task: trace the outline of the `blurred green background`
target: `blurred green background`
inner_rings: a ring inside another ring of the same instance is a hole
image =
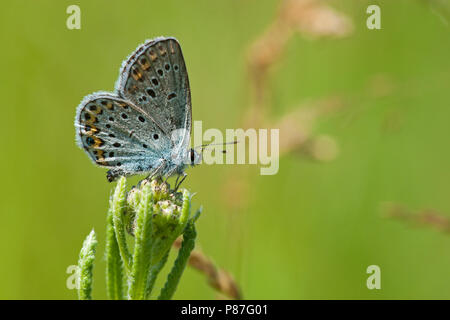
[[[429,228],[415,228],[382,216],[379,205],[385,201],[397,202],[412,210],[432,208],[444,216],[450,217],[450,58],[450,30],[444,0],[441,6],[431,6],[424,0],[373,1],[347,0],[327,2],[353,21],[353,34],[341,39],[314,39],[297,34],[290,41],[269,81],[271,108],[269,118],[276,120],[303,102],[339,95],[345,102],[344,110],[320,118],[313,128],[314,134],[331,136],[339,147],[339,153],[333,161],[323,163],[292,153],[281,157],[279,174],[272,176],[260,176],[258,167],[246,167],[249,187],[242,210],[231,209],[240,189],[232,196],[224,195],[223,187],[234,168],[230,166],[200,166],[190,170],[184,186],[197,193],[193,205],[205,207],[198,224],[198,245],[217,265],[230,272],[241,287],[245,299],[377,299],[450,298],[450,236]],[[98,234],[99,244],[95,269],[94,298],[106,298],[103,260],[105,221],[109,195],[114,185],[107,183],[104,169],[95,167],[75,144],[73,123],[76,106],[85,95],[98,90],[113,90],[121,62],[144,40],[162,35],[177,37],[182,45],[191,83],[194,120],[202,120],[204,128],[235,128],[240,126],[251,99],[246,54],[248,46],[264,32],[276,15],[280,2],[267,0],[187,1],[30,1],[6,1],[0,10],[2,123],[0,130],[2,135],[0,225],[0,299],[75,299],[77,292],[66,289],[67,267],[76,263],[83,239],[93,227]],[[217,295],[200,272],[187,268],[176,294],[176,299],[215,299]],[[367,5],[380,4],[382,30],[366,29]],[[68,30],[66,8],[73,3],[81,7],[81,30]],[[381,266],[381,290],[368,290],[366,268],[373,264]],[[385,79],[388,94],[371,94],[375,79]],[[138,177],[129,180],[130,184],[138,181]]]

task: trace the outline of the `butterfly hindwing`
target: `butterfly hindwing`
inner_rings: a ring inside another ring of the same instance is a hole
[[[173,131],[183,129],[183,133],[172,138],[172,148],[186,148],[189,143],[192,113],[191,108],[191,100],[188,76],[180,45],[175,38],[157,38],[142,45],[131,55],[123,65],[117,87],[118,94],[141,108],[150,115],[169,138]]]
[[[110,93],[102,92],[87,96],[78,107],[75,121],[77,142],[80,147],[84,149],[91,159],[98,165],[110,168],[118,172],[128,173],[149,172],[155,170],[163,156],[165,150],[171,146],[171,142],[152,118],[133,104]]]

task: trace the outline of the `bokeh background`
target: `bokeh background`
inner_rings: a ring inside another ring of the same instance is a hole
[[[450,291],[450,227],[450,124],[450,4],[445,1],[367,1],[359,0],[331,1],[211,0],[123,1],[5,1],[0,12],[0,53],[2,121],[0,228],[0,299],[76,299],[76,291],[66,289],[67,267],[76,263],[83,239],[93,227],[99,238],[95,271],[94,298],[106,299],[103,258],[106,210],[113,185],[106,182],[105,170],[93,166],[74,141],[74,110],[84,95],[100,90],[113,90],[121,61],[146,39],[162,35],[177,37],[182,45],[191,83],[194,120],[203,120],[203,128],[231,128],[252,126],[280,128],[283,151],[277,176],[259,176],[259,166],[204,165],[189,170],[184,186],[197,193],[193,205],[205,207],[198,224],[198,247],[218,267],[229,273],[240,287],[245,299],[449,299]],[[175,299],[212,299],[225,297],[209,286],[204,274],[187,267]],[[66,8],[74,3],[81,7],[81,30],[66,29]],[[381,6],[381,30],[368,30],[366,7],[372,3]],[[377,264],[381,269],[381,290],[366,289],[366,267]],[[130,185],[140,180],[136,177],[129,180]]]

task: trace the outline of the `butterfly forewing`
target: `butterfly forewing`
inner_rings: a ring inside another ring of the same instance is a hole
[[[172,140],[173,147],[188,147],[191,127],[191,101],[188,77],[185,64],[179,43],[173,38],[158,38],[142,45],[131,55],[122,68],[117,88],[119,95],[138,106],[155,120],[167,137]],[[186,132],[181,135],[171,135],[173,131],[182,129]]]
[[[96,164],[126,173],[145,172],[151,171],[157,167],[163,156],[163,151],[170,147],[171,143],[156,122],[138,107],[127,101],[109,93],[96,93],[85,98],[78,108],[75,122],[77,133],[78,144],[87,152],[89,156]]]

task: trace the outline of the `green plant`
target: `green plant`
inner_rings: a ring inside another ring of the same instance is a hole
[[[195,244],[196,234],[195,223],[200,214],[201,210],[197,211],[195,215],[191,216],[191,201],[192,195],[186,190],[179,192],[171,190],[168,184],[159,180],[144,180],[130,190],[127,195],[125,177],[121,177],[110,200],[110,206],[107,216],[106,259],[106,278],[108,298],[116,300],[126,299],[141,300],[150,298],[157,276],[166,263],[170,249],[177,238],[182,234],[183,240],[174,263],[165,283],[160,292],[158,299],[171,299],[176,289]],[[84,243],[80,254],[79,265],[79,287],[78,294],[80,300],[91,299],[92,283],[92,270],[95,256],[96,240],[95,232],[91,231]]]

